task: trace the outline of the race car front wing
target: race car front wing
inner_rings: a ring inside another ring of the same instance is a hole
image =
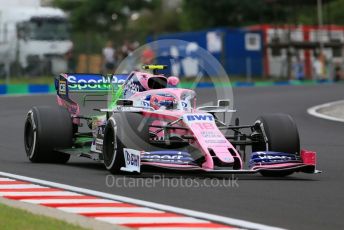
[[[198,165],[188,152],[176,151],[159,151],[147,152],[130,149],[124,149],[125,159],[125,167],[120,168],[122,171],[139,173],[147,166],[179,171],[195,171],[207,173],[230,174],[252,174],[260,172],[281,173],[279,172],[291,173],[295,172],[312,173],[320,173],[322,172],[316,169],[316,152],[305,150],[301,150],[300,157],[292,154],[276,152],[256,152],[252,153],[248,169],[237,169],[221,168],[217,167],[213,169],[203,168]]]

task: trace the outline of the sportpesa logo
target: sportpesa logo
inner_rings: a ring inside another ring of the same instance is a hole
[[[106,90],[112,87],[112,85],[118,84],[122,84],[126,81],[127,75],[119,75],[105,76],[107,77],[100,75],[89,75],[80,74],[76,75],[69,75],[68,78],[68,88],[72,90]]]

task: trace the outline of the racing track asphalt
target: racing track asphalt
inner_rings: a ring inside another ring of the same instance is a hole
[[[258,175],[238,175],[238,187],[229,188],[219,187],[184,188],[178,187],[163,187],[163,183],[158,183],[153,187],[139,187],[135,188],[121,187],[107,187],[105,180],[108,173],[101,164],[95,163],[89,160],[74,158],[66,165],[41,164],[30,164],[25,155],[23,145],[23,126],[26,113],[32,105],[49,105],[55,103],[55,97],[51,95],[26,97],[0,97],[0,171],[8,172],[100,191],[120,195],[216,214],[291,229],[344,229],[344,137],[344,123],[325,120],[313,117],[307,114],[306,109],[312,106],[344,98],[344,84],[339,85],[289,86],[246,88],[234,88],[235,106],[239,111],[235,115],[241,118],[241,123],[251,123],[259,114],[275,112],[283,112],[291,114],[297,122],[303,148],[314,150],[318,152],[319,169],[323,170],[322,174],[314,175],[298,174],[285,178],[265,178]],[[207,179],[196,175],[184,176],[168,173],[169,181],[174,180],[183,181],[192,179],[201,182]],[[211,100],[211,89],[198,89],[198,95],[201,100]],[[150,173],[140,177],[146,180],[153,177]],[[130,177],[125,180],[137,180]],[[115,176],[122,179],[124,176]]]

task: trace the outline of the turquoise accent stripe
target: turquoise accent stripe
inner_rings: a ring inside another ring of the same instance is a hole
[[[30,93],[28,91],[28,85],[26,84],[11,84],[7,85],[7,94],[26,94]]]
[[[255,83],[253,82],[234,82],[233,85],[233,87],[251,87],[255,86]]]

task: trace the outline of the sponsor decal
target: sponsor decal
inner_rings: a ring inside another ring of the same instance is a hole
[[[299,156],[293,154],[277,152],[255,152],[253,153],[252,153],[249,165],[264,164],[284,163],[295,162],[301,162],[301,160]]]
[[[292,160],[292,158],[287,156],[280,156],[264,155],[259,155],[258,158],[262,160]]]
[[[218,133],[216,133],[212,131],[201,131],[201,133],[202,137],[207,138],[221,138],[224,136]]]
[[[211,140],[205,140],[205,143],[212,144],[218,144],[223,143],[224,144],[228,142],[225,140],[215,140],[209,139]]]
[[[179,160],[183,158],[183,156],[179,153],[176,155],[145,155],[145,158],[143,159],[153,159],[166,160],[168,161]]]
[[[140,91],[140,87],[138,83],[135,81],[133,80],[135,79],[131,79],[125,86],[125,90],[131,92],[131,93],[135,93]]]
[[[66,86],[67,84],[65,80],[60,80],[59,83],[59,94],[64,95],[66,95]]]
[[[181,104],[183,108],[188,108],[189,106],[188,102],[186,101],[181,101]]]
[[[141,157],[143,161],[149,161],[163,163],[172,163],[176,164],[180,163],[184,163],[189,164],[187,163],[192,163],[193,159],[194,158],[191,158],[190,154],[186,152],[176,151],[154,151],[152,152],[147,152],[143,153],[142,157]]]
[[[96,139],[96,141],[95,146],[97,151],[102,152],[103,146],[103,139]]]
[[[124,148],[125,167],[121,167],[121,171],[131,172],[135,172],[140,173],[140,164],[141,166],[140,158],[141,152],[136,150]]]
[[[195,114],[193,115],[186,115],[187,120],[190,121],[213,121],[214,119],[214,117],[212,115],[208,114],[201,114],[197,115]]]
[[[105,124],[98,126],[97,131],[97,138],[102,139],[104,138]]]
[[[125,99],[126,98],[127,98],[138,92],[141,92],[145,90],[141,84],[140,82],[135,75],[125,84],[123,94]]]
[[[143,101],[142,102],[142,106],[146,107],[150,107],[150,102],[145,100]]]
[[[91,151],[101,153],[103,148],[104,130],[105,132],[106,121],[105,117],[101,116],[97,116],[99,117],[94,117],[92,123],[92,131],[93,137],[94,139],[91,147]]]
[[[68,81],[68,85],[69,89],[74,90],[107,90],[111,88],[113,84],[121,84],[125,83],[126,75],[114,75],[110,76],[92,75],[85,75],[79,74],[81,75],[70,75],[67,77]]]
[[[130,152],[126,150],[125,152],[126,156],[126,165],[129,166],[129,165],[132,166],[139,167],[140,157],[138,155],[130,153]]]

